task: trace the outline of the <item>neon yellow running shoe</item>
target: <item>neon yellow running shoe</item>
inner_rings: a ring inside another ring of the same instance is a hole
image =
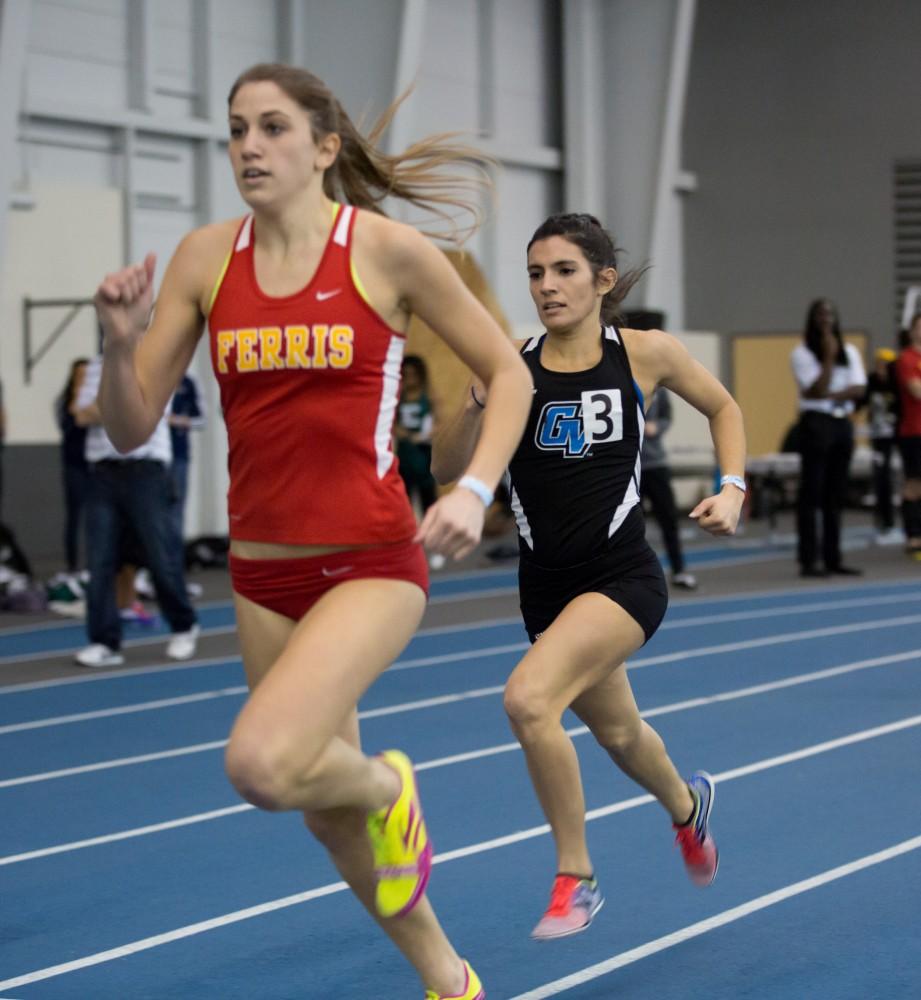
[[[481,983],[477,975],[468,962],[464,961],[464,966],[466,973],[466,984],[463,992],[455,996],[443,996],[438,994],[433,991],[426,991],[425,1000],[485,1000],[486,996]]]
[[[368,815],[367,828],[373,851],[377,881],[375,902],[378,913],[383,917],[402,917],[409,913],[423,895],[430,875],[432,863],[432,846],[427,834],[412,765],[408,757],[400,751],[390,750],[382,753],[379,757],[399,775],[402,785],[400,795],[390,807],[378,810]]]

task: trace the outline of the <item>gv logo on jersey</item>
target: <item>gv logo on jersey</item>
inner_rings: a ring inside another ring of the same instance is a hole
[[[623,439],[623,416],[621,390],[590,390],[582,393],[579,400],[549,402],[544,405],[538,420],[535,436],[535,443],[539,450],[561,452],[564,458],[579,458],[588,454],[593,444],[617,441]]]

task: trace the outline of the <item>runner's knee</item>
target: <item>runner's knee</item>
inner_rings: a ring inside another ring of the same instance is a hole
[[[233,731],[225,753],[225,770],[232,785],[244,799],[259,808],[269,811],[280,811],[297,807],[309,791],[310,769],[295,747],[283,740],[260,731],[254,726]]]

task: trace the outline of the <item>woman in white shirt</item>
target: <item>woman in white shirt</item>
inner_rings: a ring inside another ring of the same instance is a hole
[[[854,432],[850,417],[865,392],[866,376],[860,355],[855,346],[843,343],[837,312],[828,299],[817,299],[808,309],[803,343],[794,348],[790,359],[799,390],[801,475],[797,509],[798,555],[801,577],[824,577],[830,574],[858,575],[863,571],[843,564],[841,558],[841,513],[846,497],[849,465],[854,445]],[[819,510],[822,515],[822,538],[820,551],[816,523]]]

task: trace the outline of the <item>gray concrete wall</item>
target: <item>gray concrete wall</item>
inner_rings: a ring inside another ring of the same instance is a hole
[[[921,157],[921,92],[918,70],[921,41],[921,4],[915,0],[879,0],[871,4],[849,0],[774,0],[770,3],[729,0],[699,0],[684,135],[684,166],[698,175],[699,190],[687,198],[685,235],[688,327],[729,331],[800,330],[809,300],[824,295],[837,301],[845,327],[867,329],[875,343],[891,342],[895,327],[892,168],[895,159]]]

